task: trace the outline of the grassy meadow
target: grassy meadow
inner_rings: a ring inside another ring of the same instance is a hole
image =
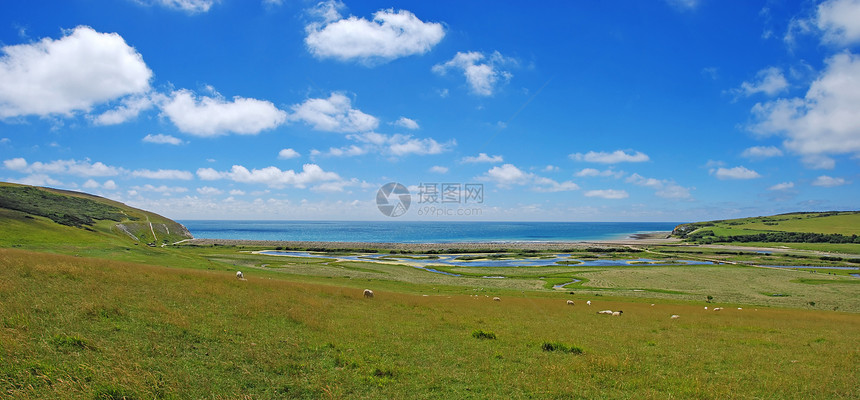
[[[482,398],[766,398],[771,399],[858,398],[858,314],[827,311],[757,307],[706,312],[701,304],[678,301],[633,301],[616,297],[555,293],[536,296],[509,289],[497,289],[498,303],[483,294],[437,294],[431,285],[398,284],[391,292],[374,279],[344,286],[342,277],[314,283],[282,278],[264,269],[246,271],[246,281],[239,281],[227,267],[210,270],[166,267],[8,249],[0,251],[0,394],[9,398]],[[583,352],[545,351],[546,343],[560,344]],[[595,314],[599,309],[625,310],[621,318]],[[361,298],[364,285],[375,289],[374,299]],[[495,340],[473,337],[477,330],[495,334]]]
[[[271,245],[170,244],[187,236],[175,221],[90,195],[0,183],[0,399],[318,399],[323,398],[522,399],[681,399],[858,399],[860,392],[856,369],[860,362],[860,278],[856,277],[860,243],[747,243],[727,245],[653,244],[570,244],[570,257],[550,266],[465,267],[467,260],[555,258],[556,251],[530,249],[474,251],[468,254],[440,247],[438,254],[456,253],[464,265],[434,265],[435,255],[371,248],[371,252],[391,254],[378,260],[344,260],[362,252],[348,249],[312,250],[318,257],[288,257],[257,254]],[[832,227],[841,235],[856,228],[857,213],[816,213],[702,224],[697,229],[741,229],[751,231],[780,224],[796,233],[805,226]],[[624,310],[621,316],[598,315],[597,310]],[[588,266],[594,261],[624,261],[619,265]],[[366,287],[376,292],[372,300],[361,296]],[[709,263],[686,266],[683,259]],[[236,279],[236,270],[242,270],[246,279]]]

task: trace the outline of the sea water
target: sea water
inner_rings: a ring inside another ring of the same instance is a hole
[[[671,231],[680,222],[463,222],[387,221],[253,221],[231,220],[185,220],[179,222],[186,226],[195,238],[289,241],[364,242],[419,243],[484,242],[536,242],[613,240],[624,239],[638,233]]]

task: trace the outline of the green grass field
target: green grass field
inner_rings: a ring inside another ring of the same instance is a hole
[[[327,284],[280,279],[263,270],[246,271],[247,281],[238,281],[231,270],[190,270],[13,250],[0,250],[0,389],[7,398],[529,398],[778,398],[783,399],[858,398],[858,379],[854,370],[860,361],[860,350],[856,345],[860,322],[857,314],[767,307],[705,311],[701,304],[671,301],[650,306],[647,302],[560,293],[537,296],[498,289],[499,303],[483,295],[436,294],[433,287],[406,283],[391,285],[398,291],[388,291],[374,279],[346,285],[334,278]],[[582,354],[544,350],[546,342],[582,349]],[[622,317],[596,315],[598,309],[624,309]],[[493,333],[496,339],[473,338],[475,330]],[[374,299],[361,298],[363,286],[375,289]],[[565,305],[567,299],[575,299],[577,306]]]
[[[856,368],[860,363],[860,280],[857,269],[813,270],[807,266],[857,268],[858,244],[756,244],[776,248],[762,253],[738,247],[684,245],[575,248],[569,261],[547,266],[481,267],[431,265],[435,256],[412,255],[398,261],[393,255],[374,261],[344,261],[338,257],[360,254],[354,251],[323,252],[321,258],[272,256],[253,253],[269,246],[159,245],[183,237],[172,220],[85,194],[52,191],[50,195],[77,197],[70,217],[54,202],[31,205],[35,192],[11,190],[3,201],[16,209],[0,208],[0,398],[5,399],[365,398],[646,399],[759,399],[860,398]],[[800,222],[829,226],[837,233],[849,232],[857,213],[775,216],[711,227],[755,231],[760,223],[797,229]],[[519,250],[506,253],[461,254],[458,259],[542,259],[553,253]],[[640,260],[617,266],[588,266],[578,260]],[[454,276],[418,268],[420,261],[430,261],[431,267]],[[596,314],[603,309],[625,311],[620,317]],[[88,221],[87,209],[102,217],[76,227],[74,222]],[[708,265],[683,265],[680,259],[713,262]],[[790,265],[798,269],[759,268],[753,265]],[[374,299],[362,298],[365,287],[375,291]],[[117,223],[126,224],[132,236],[118,230]],[[130,217],[118,223],[116,209]],[[235,270],[242,270],[247,280],[237,280]]]

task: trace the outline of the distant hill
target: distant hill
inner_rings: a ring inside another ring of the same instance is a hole
[[[673,236],[701,243],[740,242],[774,242],[797,243],[860,243],[860,211],[832,211],[830,212],[801,212],[759,217],[701,222],[678,225],[673,232]]]
[[[86,193],[46,188],[0,182],[0,245],[5,247],[49,241],[84,244],[89,241],[104,240],[120,243],[146,244],[155,246],[192,238],[191,234],[183,225],[157,214],[131,207],[121,203]]]

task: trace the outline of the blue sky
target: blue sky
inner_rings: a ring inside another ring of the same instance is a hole
[[[801,211],[858,209],[860,165],[860,0],[780,1],[663,0],[607,2],[562,2],[552,7],[492,2],[233,0],[71,0],[51,2],[2,2],[0,16],[0,180],[91,192],[178,219],[287,219],[390,220],[377,209],[377,190],[390,181],[407,186],[413,202],[402,220],[690,221]],[[482,201],[466,201],[465,185],[483,185]],[[440,201],[444,188],[460,191],[459,201]]]

